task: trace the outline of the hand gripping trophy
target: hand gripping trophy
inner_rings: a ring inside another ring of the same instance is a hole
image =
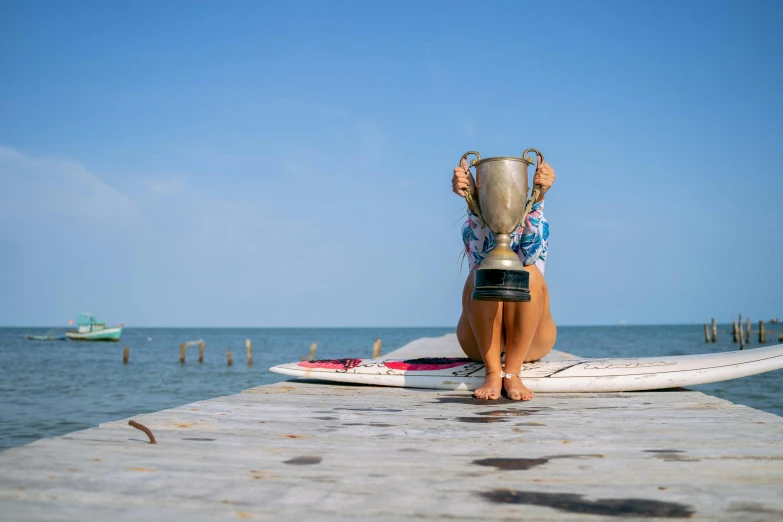
[[[531,152],[537,154],[539,165],[543,160],[543,156],[538,150],[530,148],[524,151],[521,158],[515,157],[493,157],[482,159],[478,152],[472,151],[466,153],[460,158],[460,163],[472,154],[477,158],[470,161],[469,167],[475,167],[478,201],[474,201],[470,191],[466,190],[465,196],[469,204],[494,234],[495,246],[474,272],[474,289],[471,297],[478,300],[515,302],[531,300],[529,288],[529,276],[518,256],[511,248],[511,234],[524,220],[538,196],[540,187],[536,185],[528,199],[528,166],[535,164],[535,159],[528,157]]]

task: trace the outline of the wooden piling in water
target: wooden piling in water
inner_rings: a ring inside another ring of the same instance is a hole
[[[732,322],[733,342],[736,343],[738,342],[738,327],[737,322],[733,320]]]
[[[372,358],[377,358],[381,356],[381,354],[382,342],[380,338],[378,338],[374,341]]]
[[[758,334],[758,340],[759,344],[768,344],[770,337],[779,341],[783,343],[783,331],[774,330],[768,330],[766,326],[766,321],[762,320],[758,320],[758,330],[753,330],[753,325],[750,318],[743,318],[742,314],[739,314],[737,320],[732,319],[732,339],[734,343],[739,343],[741,351],[747,345],[752,343],[751,336]],[[704,333],[705,343],[713,343],[717,341],[717,336],[718,332],[717,323],[715,318],[711,318],[711,323],[703,325]],[[773,324],[775,320],[770,320]]]
[[[129,354],[130,352],[129,347],[126,346],[123,351],[123,364],[128,364],[129,360]]]
[[[228,366],[232,366],[233,364],[232,354],[230,348],[228,348],[227,351],[227,364]]]
[[[252,343],[250,339],[246,339],[246,348],[247,364],[248,366],[252,365]]]
[[[203,340],[195,340],[191,341],[180,343],[180,363],[183,364],[185,363],[186,355],[186,349],[191,346],[199,345],[199,355],[198,362],[203,364],[204,352],[204,344],[205,344]]]
[[[301,357],[301,361],[311,361],[315,360],[315,356],[317,348],[317,343],[312,343],[310,349],[309,356],[303,356]]]
[[[745,348],[745,333],[742,329],[742,314],[740,314],[739,321],[739,325],[737,328],[739,334],[740,342],[740,350],[744,350]]]

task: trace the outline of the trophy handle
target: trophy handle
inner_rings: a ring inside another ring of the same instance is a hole
[[[478,201],[473,199],[472,195],[467,188],[464,192],[464,196],[467,202],[469,209],[474,210],[477,215],[483,219]],[[468,164],[468,170],[481,160],[480,154],[476,151],[469,151],[462,155],[457,166],[461,166],[463,160],[466,160],[468,156],[473,155],[477,158],[472,160]],[[478,171],[476,174],[476,183],[478,189]]]
[[[473,155],[477,158],[473,160],[468,164],[468,168],[473,167],[477,162],[481,160],[481,158],[480,154],[476,151],[469,151],[462,155],[458,164],[458,166],[460,166],[463,160],[467,159],[468,156]]]
[[[531,165],[535,164],[537,168],[544,161],[544,157],[542,153],[536,149],[530,148],[523,151],[522,158],[526,164]],[[523,221],[531,210],[540,193],[541,188],[540,185],[534,185],[532,189],[531,195],[526,205],[523,217]],[[536,153],[538,161],[536,162],[531,158],[527,157],[530,152]]]
[[[538,161],[537,165],[544,161],[544,157],[541,152],[534,148],[530,148],[523,151],[522,159],[529,165],[534,165],[534,160],[526,156],[531,152],[535,153],[538,157]]]

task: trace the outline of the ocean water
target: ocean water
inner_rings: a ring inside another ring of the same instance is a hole
[[[44,334],[49,328],[0,328],[0,450],[95,426],[100,423],[173,407],[196,401],[239,392],[249,387],[276,382],[287,378],[267,371],[270,366],[299,359],[309,354],[311,342],[318,342],[317,358],[370,357],[374,338],[382,338],[384,354],[418,338],[439,336],[451,332],[454,328],[277,328],[273,329],[125,328],[121,343],[90,343],[66,341],[28,341],[24,334]],[[728,351],[739,349],[725,333],[715,344],[705,344],[701,325],[667,326],[560,327],[556,349],[587,357],[626,357],[691,354]],[[693,387],[703,392],[779,415],[783,415],[783,370],[735,380]],[[179,342],[203,339],[206,347],[204,364],[197,363],[198,347],[188,347],[186,364],[179,364]],[[246,365],[245,339],[251,339],[253,346],[253,365]],[[124,346],[130,347],[130,362],[126,366],[121,361]],[[229,368],[226,363],[226,348],[231,348],[234,362]],[[768,336],[771,344],[778,344],[776,334]],[[769,325],[772,330],[779,331],[780,325]],[[761,346],[754,342],[749,348]]]

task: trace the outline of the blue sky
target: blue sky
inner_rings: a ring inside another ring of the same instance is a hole
[[[559,176],[545,207],[551,230],[547,275],[554,317],[559,324],[682,323],[728,320],[738,312],[753,318],[783,317],[783,179],[780,156],[783,139],[783,5],[778,2],[612,2],[198,2],[2,2],[0,12],[0,325],[61,325],[81,310],[130,326],[454,326],[467,267],[460,267],[462,200],[450,192],[451,171],[463,151],[478,150],[483,156],[518,155],[528,146],[541,149]]]

